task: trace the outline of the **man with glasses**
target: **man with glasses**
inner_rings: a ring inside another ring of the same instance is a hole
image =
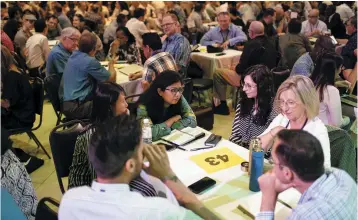
[[[184,75],[186,70],[189,63],[190,55],[191,50],[189,41],[181,34],[177,32],[177,31],[180,26],[177,16],[173,14],[167,13],[169,14],[164,15],[162,22],[162,28],[167,37],[164,41],[162,47],[163,51],[171,54],[175,60],[177,66],[178,72],[182,75]]]
[[[31,30],[34,28],[34,23],[37,19],[36,18],[33,14],[25,14],[22,19],[23,21],[23,25],[21,29],[16,33],[14,40],[15,46],[17,46],[20,50],[21,55],[26,56],[26,54],[24,50],[26,45],[27,40],[32,36]]]
[[[357,215],[357,186],[354,180],[345,171],[335,168],[325,170],[324,165],[324,154],[319,140],[311,134],[303,130],[281,130],[276,136],[272,151],[272,159],[274,166],[271,172],[267,173],[258,178],[262,196],[260,213],[256,216],[255,220],[273,220],[276,203],[280,193],[292,187],[300,192],[302,195],[296,207],[292,211],[291,215],[286,219],[328,219],[332,220],[345,219],[356,219]]]
[[[227,11],[223,12],[220,12],[217,17],[218,22],[220,27],[216,27],[212,29],[203,36],[200,42],[201,45],[205,46],[210,45],[215,46],[219,46],[225,49],[229,47],[233,47],[238,43],[247,41],[247,37],[243,31],[239,28],[231,23],[230,17],[229,13]]]
[[[60,38],[60,43],[53,47],[49,54],[46,67],[46,76],[53,75],[53,74],[57,75],[61,78],[68,60],[74,50],[78,49],[78,42],[80,38],[81,34],[80,33],[77,29],[72,27],[69,27],[62,30]]]
[[[302,24],[301,34],[303,34],[308,37],[317,37],[324,32],[327,31],[327,26],[324,22],[319,20],[319,12],[317,9],[313,9],[309,12],[308,19],[309,20],[304,21]]]
[[[349,19],[346,24],[346,32],[349,37],[348,41],[344,47],[342,49],[341,55],[343,56],[344,60],[344,68],[349,70],[353,69],[357,62],[357,18],[356,16]]]

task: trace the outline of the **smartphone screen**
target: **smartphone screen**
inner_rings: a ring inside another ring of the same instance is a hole
[[[165,143],[160,142],[160,143],[157,144],[160,145],[164,145],[166,149],[166,151],[171,151],[175,149],[175,146],[170,145]]]
[[[212,186],[216,184],[216,181],[208,177],[204,177],[204,178],[194,183],[187,187],[191,190],[191,191],[197,194],[198,194]]]

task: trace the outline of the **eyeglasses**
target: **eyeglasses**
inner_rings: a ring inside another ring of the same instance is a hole
[[[253,88],[256,88],[258,86],[256,85],[252,85],[244,83],[243,86],[244,89],[245,87],[250,90]]]
[[[163,28],[168,27],[173,25],[175,23],[168,23],[166,24],[162,24],[161,27]]]
[[[36,21],[32,20],[25,19],[25,21],[27,21],[32,24]]]
[[[279,100],[278,102],[281,109],[286,105],[290,108],[295,108],[297,106],[297,102],[290,100],[289,100],[286,102],[282,100]]]
[[[79,41],[79,39],[77,38],[73,38],[69,37],[67,38],[71,40],[75,43],[78,43]]]
[[[176,95],[178,93],[182,94],[184,91],[184,87],[180,87],[176,88],[167,88],[166,90],[170,91],[173,95]]]
[[[317,18],[319,16],[308,16],[308,18]]]

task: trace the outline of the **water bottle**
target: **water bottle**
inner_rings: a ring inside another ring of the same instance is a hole
[[[258,180],[259,177],[263,174],[264,156],[264,151],[262,147],[261,142],[259,138],[256,137],[251,140],[250,145],[250,152],[249,171],[250,179],[249,183],[249,187],[250,191],[256,192],[260,191]]]
[[[151,125],[149,119],[147,119],[147,118],[143,120],[142,133],[142,135],[143,143],[148,144],[152,144],[152,132]]]

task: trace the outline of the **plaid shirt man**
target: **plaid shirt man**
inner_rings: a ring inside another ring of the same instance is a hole
[[[165,52],[161,52],[161,50],[157,51],[154,51],[153,55],[148,59],[146,61],[144,64],[143,76],[143,80],[144,80],[150,83],[162,72],[166,70],[170,70],[177,71],[176,64],[174,59],[169,53]]]
[[[298,203],[297,207],[292,210],[292,214],[286,219],[293,220],[319,219],[340,220],[340,219],[351,220],[356,219],[357,215],[357,184],[345,171],[334,168],[332,168],[315,181],[302,195]],[[266,211],[264,212],[260,212],[255,219],[258,220],[274,220],[274,211]]]

